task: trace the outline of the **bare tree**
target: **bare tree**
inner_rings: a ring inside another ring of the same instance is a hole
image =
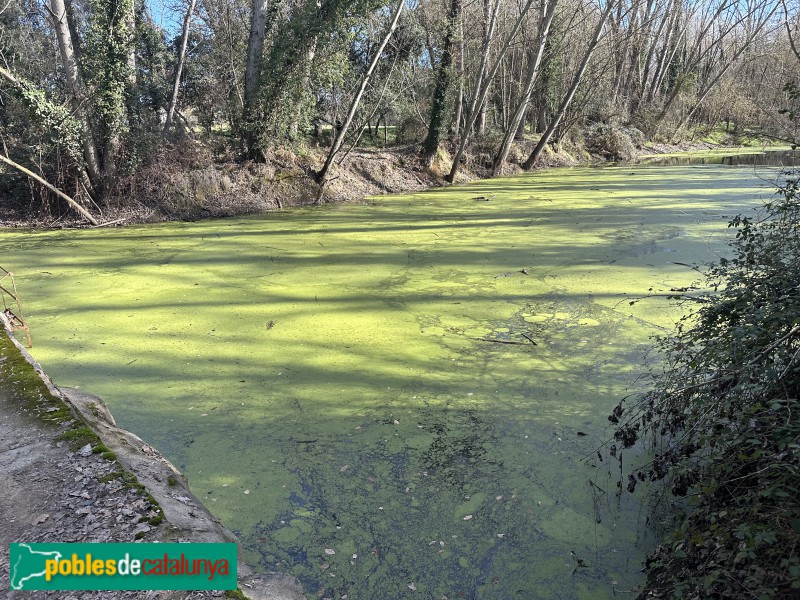
[[[50,11],[64,69],[70,102],[73,112],[81,127],[83,154],[89,186],[88,191],[93,194],[97,194],[102,187],[102,173],[100,165],[99,156],[90,124],[85,98],[84,87],[80,74],[71,33],[68,23],[64,0],[50,0]]]
[[[570,105],[582,80],[590,60],[603,34],[603,30],[606,22],[614,8],[615,0],[607,0],[607,4],[601,14],[579,66],[565,95],[562,100],[557,112],[553,117],[549,125],[528,158],[523,165],[524,169],[529,170],[533,167],[561,121]]]
[[[173,86],[164,126],[164,133],[169,131],[177,104],[182,73],[185,61],[192,16],[194,12],[196,4],[196,0],[190,0],[183,20],[180,48],[179,46],[178,60],[175,71]]]
[[[498,175],[509,154],[513,140],[520,126],[524,124],[524,118],[527,112],[531,97],[540,69],[543,57],[548,40],[558,0],[543,0],[541,7],[541,14],[538,31],[536,49],[528,63],[523,91],[515,110],[505,129],[504,136],[493,162],[493,175]]]
[[[336,135],[323,167],[314,176],[320,187],[320,197],[333,162],[342,145],[348,129],[353,120],[363,95],[369,83],[370,79],[378,64],[379,60],[396,28],[406,0],[398,0],[391,18],[391,23],[378,48],[368,68],[363,77],[359,88],[351,101],[347,115]]]
[[[517,18],[500,47],[490,69],[486,70],[486,65],[489,59],[490,47],[485,45],[483,51],[471,101],[466,116],[463,132],[454,158],[452,167],[445,179],[450,183],[454,181],[460,167],[460,162],[467,145],[480,108],[487,98],[491,84],[505,56],[515,39],[534,1],[528,0],[520,8]],[[493,36],[493,23],[496,19],[497,9],[495,9],[494,17],[490,26],[490,32]]]

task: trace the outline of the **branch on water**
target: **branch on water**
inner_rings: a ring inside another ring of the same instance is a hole
[[[521,334],[529,341],[525,342],[512,340],[505,340],[486,338],[482,337],[478,338],[470,338],[477,341],[481,341],[509,345],[522,345],[526,346],[530,344],[529,343],[535,346],[538,345],[531,338],[524,334]]]

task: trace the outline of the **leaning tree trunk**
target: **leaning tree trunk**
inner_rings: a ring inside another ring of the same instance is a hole
[[[164,128],[164,133],[168,132],[171,126],[178,99],[181,77],[184,66],[192,16],[196,5],[196,0],[190,0],[188,7],[183,20],[181,41],[175,73],[172,92],[167,112]]]
[[[42,178],[31,171],[0,153],[0,161],[12,167],[41,184],[66,201],[70,207],[83,217],[93,225],[97,226],[99,224],[92,215],[78,203],[70,197]]]
[[[485,48],[472,100],[466,118],[463,131],[456,154],[454,158],[451,170],[445,179],[452,184],[459,169],[459,164],[470,138],[471,132],[475,124],[479,109],[486,100],[492,82],[506,54],[517,35],[534,0],[528,0],[521,8],[520,12],[511,30],[499,50],[492,68],[485,74],[485,65],[488,58],[488,49]]]
[[[543,0],[541,23],[538,37],[538,46],[536,52],[529,65],[524,89],[518,105],[505,131],[504,137],[493,162],[493,176],[499,174],[508,156],[514,139],[518,135],[520,127],[524,127],[524,118],[527,112],[531,96],[540,71],[543,55],[549,39],[551,26],[558,0]]]
[[[88,191],[93,195],[97,194],[102,188],[102,173],[98,153],[90,123],[87,108],[84,102],[83,84],[79,72],[65,6],[64,0],[50,0],[50,10],[58,43],[73,112],[80,125],[82,138],[83,156],[88,177],[91,186]]]
[[[326,182],[329,172],[334,160],[342,145],[348,129],[354,117],[366,88],[384,50],[396,28],[404,5],[405,0],[398,0],[389,28],[377,50],[363,78],[359,88],[350,105],[346,118],[339,129],[323,166],[314,176],[320,187],[320,198]]]
[[[608,4],[595,29],[591,40],[578,69],[568,90],[551,122],[531,154],[523,165],[524,170],[529,170],[533,167],[567,111],[582,80],[590,60],[601,38],[604,25],[612,11],[615,0],[608,0]]]

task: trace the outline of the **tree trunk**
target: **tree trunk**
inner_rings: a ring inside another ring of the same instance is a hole
[[[722,68],[705,86],[702,90],[699,97],[689,112],[680,121],[675,131],[675,134],[686,125],[702,104],[707,96],[732,66],[736,63],[739,58],[750,45],[758,34],[772,17],[779,7],[779,3],[775,3],[771,9],[767,14],[762,14],[756,22],[753,28],[745,40],[732,56],[727,58]]]
[[[354,117],[366,88],[384,50],[396,28],[404,5],[406,0],[398,0],[389,28],[377,50],[363,78],[360,86],[350,105],[346,118],[339,129],[325,162],[321,170],[314,175],[320,187],[320,198],[332,164],[343,143],[347,131]]]
[[[177,102],[180,86],[181,77],[184,66],[192,16],[196,5],[196,0],[190,0],[188,7],[183,20],[181,41],[175,73],[172,93],[168,107],[164,128],[164,132],[167,133],[171,126]]]
[[[459,169],[459,164],[465,150],[480,107],[486,100],[490,87],[491,82],[494,78],[499,67],[523,23],[526,16],[534,0],[527,0],[526,4],[520,8],[520,13],[506,39],[499,50],[491,69],[486,74],[485,65],[488,60],[488,48],[485,49],[481,62],[473,96],[466,118],[463,132],[453,163],[451,170],[444,179],[452,184]]]
[[[459,10],[459,15],[458,19],[459,27],[458,54],[457,68],[458,88],[455,103],[455,114],[451,130],[454,138],[459,138],[462,117],[464,97],[464,77],[465,49],[463,19],[463,11]]]
[[[542,136],[531,154],[523,165],[524,170],[529,170],[533,167],[558,126],[563,118],[582,80],[589,62],[602,36],[603,28],[614,7],[615,0],[609,0],[593,33],[591,40],[578,69],[568,90],[550,124]]]
[[[130,39],[130,43],[127,52],[128,82],[132,89],[135,89],[137,82],[136,57],[135,32],[136,26],[136,14],[137,0],[130,3],[130,9],[126,15],[125,21],[125,25],[129,33]]]
[[[306,90],[310,89],[312,71],[317,50],[318,40],[318,36],[314,36],[309,43],[308,49],[304,52],[303,69],[303,75],[302,79],[301,90]],[[289,135],[290,139],[294,140],[298,138],[300,134],[300,121],[301,115],[300,111],[295,111],[292,116],[292,120],[289,127],[290,134]],[[303,101],[298,99],[298,103]]]
[[[509,154],[513,140],[520,132],[520,127],[524,128],[524,118],[527,112],[528,106],[541,66],[543,56],[549,38],[551,25],[555,14],[557,0],[544,0],[542,7],[542,12],[540,28],[537,36],[538,42],[536,53],[529,63],[526,75],[524,91],[510,122],[509,126],[506,130],[502,142],[493,162],[493,176],[499,174]]]
[[[447,26],[442,57],[439,65],[432,102],[428,131],[422,146],[421,156],[423,164],[430,169],[438,152],[440,143],[445,131],[445,118],[447,106],[447,97],[452,77],[452,61],[453,39],[457,20],[461,10],[461,0],[451,0]]]
[[[246,111],[251,109],[258,90],[260,78],[260,69],[266,32],[266,27],[268,7],[268,0],[253,0],[250,28],[247,51],[244,90],[244,99]]]
[[[484,15],[483,24],[483,53],[488,58],[495,27],[500,4],[500,0],[494,0],[495,4],[495,11],[492,13],[492,0],[483,0],[483,11]],[[480,106],[474,128],[476,134],[481,135],[485,133],[488,107],[488,102],[484,99]],[[478,85],[480,85],[480,79],[483,75],[483,70],[479,75],[479,81]]]
[[[31,171],[0,153],[0,161],[18,170],[27,176],[35,180],[49,189],[68,203],[70,207],[82,216],[93,225],[97,226],[98,224],[94,217],[74,200],[62,192],[42,178]]]
[[[50,9],[66,79],[73,113],[80,124],[83,149],[83,156],[89,180],[91,184],[90,193],[97,195],[102,188],[102,174],[98,153],[84,100],[83,85],[79,72],[67,16],[64,0],[50,0]]]

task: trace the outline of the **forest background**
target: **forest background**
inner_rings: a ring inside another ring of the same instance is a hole
[[[262,210],[289,201],[319,201],[352,188],[335,173],[362,159],[387,162],[381,173],[364,169],[388,189],[386,168],[412,169],[421,185],[454,180],[465,172],[481,176],[537,167],[554,151],[587,152],[615,160],[629,158],[647,141],[793,139],[792,88],[800,66],[795,38],[800,27],[800,8],[796,2],[763,0],[409,0],[390,3],[374,0],[5,0],[0,3],[0,136],[4,176],[0,180],[0,210],[4,216],[41,216],[45,221],[72,208],[90,220],[103,214],[150,220],[231,210]]]

